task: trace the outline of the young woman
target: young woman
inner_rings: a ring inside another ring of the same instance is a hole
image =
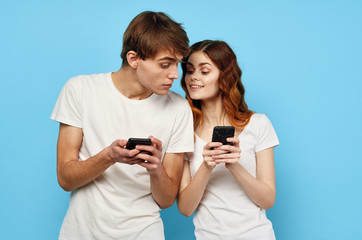
[[[194,44],[189,55],[183,65],[182,87],[186,91],[188,101],[194,114],[195,151],[186,155],[178,200],[178,208],[183,215],[190,216],[195,211],[194,217],[195,233],[197,239],[251,239],[264,240],[275,239],[274,233],[271,222],[266,217],[265,210],[273,206],[276,193],[275,186],[274,153],[273,148],[279,144],[276,134],[268,118],[263,114],[254,113],[248,109],[244,99],[245,90],[241,82],[241,73],[235,54],[225,42],[205,40]],[[211,142],[212,133],[215,126],[235,126],[235,137],[226,139],[234,145],[223,145],[218,142]]]

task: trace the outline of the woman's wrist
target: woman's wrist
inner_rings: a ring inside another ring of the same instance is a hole
[[[236,168],[238,164],[239,166],[239,163],[237,162],[233,163],[225,163],[225,167],[229,170],[231,171],[232,170]]]
[[[209,164],[207,163],[209,162],[203,161],[203,164],[206,169],[211,172],[211,171],[216,167]]]

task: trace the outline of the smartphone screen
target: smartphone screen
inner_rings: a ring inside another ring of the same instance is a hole
[[[220,142],[224,145],[229,144],[227,145],[232,145],[232,143],[226,141],[226,139],[230,137],[234,137],[235,132],[235,128],[232,126],[215,126],[213,130],[212,142]]]
[[[151,145],[151,140],[148,138],[129,138],[126,146],[127,147],[125,148],[130,150],[135,148],[137,144],[138,145]]]

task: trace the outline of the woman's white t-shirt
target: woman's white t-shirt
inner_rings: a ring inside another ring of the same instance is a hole
[[[225,168],[224,164],[219,164],[214,169],[210,178],[202,199],[194,215],[195,235],[198,240],[223,239],[233,240],[240,239],[268,240],[275,239],[273,228],[271,222],[266,218],[265,210],[256,205],[246,194],[229,171]],[[277,146],[279,143],[277,136],[271,123],[265,114],[253,114],[248,124],[239,136],[241,154],[239,162],[251,175],[256,176],[256,157],[255,153],[271,147]],[[195,148],[194,153],[187,153],[187,157],[190,162],[191,177],[193,178],[203,161],[202,154],[204,145],[207,144],[196,135]]]

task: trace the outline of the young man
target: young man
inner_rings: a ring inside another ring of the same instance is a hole
[[[121,56],[123,60],[122,66],[117,72],[78,76],[70,79],[62,90],[51,117],[60,123],[57,151],[57,171],[59,184],[65,191],[72,191],[68,210],[61,229],[59,239],[164,239],[163,226],[159,210],[171,206],[174,202],[177,194],[183,166],[183,153],[193,151],[193,132],[192,113],[185,99],[169,90],[175,80],[179,77],[177,67],[183,56],[187,55],[189,41],[185,32],[180,25],[163,13],[143,12],[133,19],[124,34]],[[150,137],[152,146],[137,145],[135,150],[125,149],[129,137],[144,138]]]

